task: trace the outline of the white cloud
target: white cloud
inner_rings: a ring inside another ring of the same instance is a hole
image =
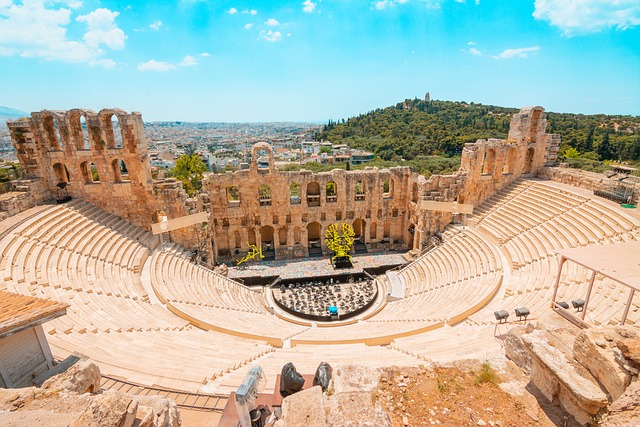
[[[282,35],[280,31],[275,31],[275,32],[271,30],[266,31],[262,30],[259,35],[259,37],[269,42],[276,42],[281,40],[282,39]]]
[[[137,68],[141,71],[169,71],[175,69],[176,67],[175,65],[167,62],[161,61],[150,60],[146,62],[139,64]]]
[[[76,21],[86,23],[89,31],[82,37],[89,46],[96,47],[103,44],[112,49],[121,49],[124,47],[126,36],[122,30],[115,25],[114,21],[120,12],[113,12],[104,8],[100,8],[88,14],[77,17]]]
[[[237,12],[239,11],[236,8],[232,7],[226,12],[231,15],[238,13]]]
[[[606,29],[613,28],[624,30],[640,25],[640,3],[636,0],[535,0],[533,17],[540,20],[544,20],[559,28],[565,36],[569,36],[598,32]]]
[[[124,47],[126,35],[114,22],[119,13],[101,8],[75,19],[87,25],[87,31],[81,40],[68,39],[67,27],[71,22],[72,10],[83,6],[80,1],[52,2],[41,0],[25,1],[16,5],[12,1],[0,0],[0,55],[16,55],[69,62],[85,62],[92,66],[115,67],[115,61],[108,59],[102,59],[105,53],[103,46],[112,49],[120,49]]]
[[[313,13],[313,12],[315,9],[317,4],[312,2],[311,0],[306,0],[302,3],[303,7],[303,12],[308,13]]]
[[[244,25],[244,28],[248,30],[249,29],[250,29],[255,25],[252,23],[248,23]]]
[[[188,67],[198,65],[198,63],[194,57],[190,55],[186,55],[180,63],[179,66]]]
[[[249,14],[254,16],[257,15],[257,10],[254,9],[250,10],[245,9],[245,10],[242,11],[242,14]]]
[[[162,25],[163,25],[162,21],[158,20],[148,26],[153,30],[159,30]]]
[[[467,44],[467,45],[472,46],[473,46],[477,45],[477,43],[473,41],[469,41]]]
[[[377,10],[383,10],[387,8],[394,7],[398,4],[403,4],[408,2],[410,0],[379,0],[372,2],[372,4],[373,8]],[[428,8],[431,2],[432,1],[428,0],[426,2]]]
[[[276,26],[280,25],[279,21],[273,18],[270,18],[264,23],[268,26]]]
[[[211,55],[207,52],[203,52],[199,54],[201,55],[199,56],[204,57],[208,57]]]
[[[541,48],[538,46],[531,46],[533,47],[516,48],[512,48],[506,49],[497,55],[492,55],[486,54],[480,50],[474,47],[468,49],[464,49],[463,51],[472,55],[477,56],[488,57],[494,59],[502,59],[523,58],[527,58],[531,54],[538,52]],[[468,45],[475,45],[475,43],[469,41]]]
[[[517,57],[520,58],[526,58],[531,53],[539,51],[539,46],[532,46],[534,47],[517,48],[511,49],[507,49],[502,52],[494,58],[501,59],[508,59]]]

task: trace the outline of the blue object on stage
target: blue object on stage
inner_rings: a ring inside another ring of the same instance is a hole
[[[329,313],[332,314],[338,314],[338,307],[336,306],[329,306]]]

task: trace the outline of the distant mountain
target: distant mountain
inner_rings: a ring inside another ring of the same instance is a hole
[[[30,114],[26,112],[12,108],[8,107],[0,106],[0,117],[9,118],[17,118],[26,117],[30,116]]]

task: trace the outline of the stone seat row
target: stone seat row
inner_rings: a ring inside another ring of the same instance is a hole
[[[263,343],[190,327],[179,331],[126,332],[114,333],[100,333],[92,335],[55,335],[48,337],[54,355],[64,355],[79,349],[99,365],[103,373],[126,378],[131,381],[195,392],[203,383],[240,367],[273,350],[269,345]]]

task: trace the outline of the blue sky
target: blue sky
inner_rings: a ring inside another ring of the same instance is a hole
[[[541,105],[549,111],[640,115],[640,2],[636,0],[404,0],[208,1],[186,0],[166,1],[28,0],[20,1],[0,0],[0,105],[26,110],[119,107],[129,111],[140,111],[145,120],[226,121],[323,121],[348,117],[430,92],[433,99],[455,100],[507,106]]]

